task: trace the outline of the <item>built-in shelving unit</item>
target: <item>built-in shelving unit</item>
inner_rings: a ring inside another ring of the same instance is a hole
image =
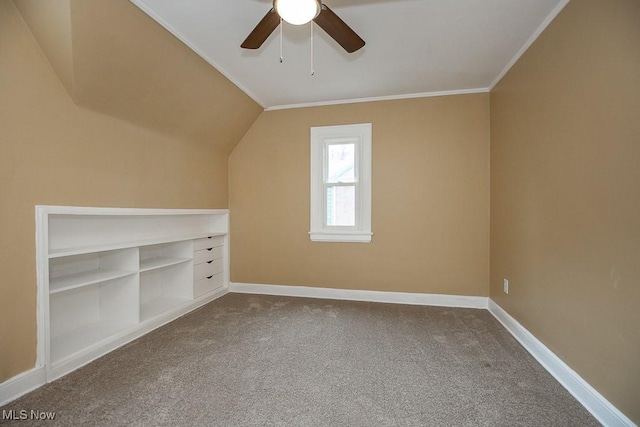
[[[228,210],[179,210],[91,208],[48,206],[36,206],[39,307],[39,330],[38,363],[46,367],[48,381],[55,379],[112,350],[123,344],[224,294],[228,288]]]

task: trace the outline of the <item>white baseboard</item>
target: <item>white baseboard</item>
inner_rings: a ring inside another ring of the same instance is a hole
[[[604,426],[617,427],[631,427],[636,425],[559,358],[516,320],[497,304],[489,298],[488,308],[491,313],[523,346],[528,352]]]
[[[315,298],[372,302],[450,307],[487,309],[488,297],[414,293],[356,290],[299,286],[275,285],[243,283],[231,283],[229,285],[229,292],[255,294]]]
[[[0,384],[0,407],[33,390],[45,384],[46,377],[44,367],[37,367],[13,377],[1,383]]]

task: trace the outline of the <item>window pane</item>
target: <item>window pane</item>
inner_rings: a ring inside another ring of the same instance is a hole
[[[331,183],[346,182],[355,182],[355,143],[349,143],[347,144],[329,144],[327,148],[327,182]]]
[[[355,186],[331,186],[327,188],[327,197],[326,201],[327,213],[327,226],[355,226],[355,209],[356,205],[355,200]]]

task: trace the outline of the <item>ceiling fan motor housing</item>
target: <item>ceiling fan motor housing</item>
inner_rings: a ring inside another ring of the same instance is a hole
[[[319,0],[273,0],[273,8],[283,20],[293,25],[302,25],[311,21],[317,17],[321,10],[321,5]]]
[[[266,14],[241,45],[242,48],[249,49],[258,49],[266,40],[270,35],[280,24],[281,18],[286,21],[295,25],[301,25],[313,21],[340,45],[346,52],[351,53],[357,51],[365,45],[364,40],[329,8],[318,0],[273,0],[273,7]],[[294,9],[301,4],[307,4],[307,11],[303,21],[301,17],[293,18],[291,22],[282,9],[286,10],[287,5],[293,5]]]

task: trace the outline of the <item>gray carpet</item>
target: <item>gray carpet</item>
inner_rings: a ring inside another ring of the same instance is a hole
[[[599,423],[532,358],[486,310],[443,308],[251,295],[230,294],[111,353],[102,358],[1,408],[20,410],[56,411],[54,422],[19,421],[17,425],[146,425],[259,426],[269,425],[310,426],[588,426]]]

